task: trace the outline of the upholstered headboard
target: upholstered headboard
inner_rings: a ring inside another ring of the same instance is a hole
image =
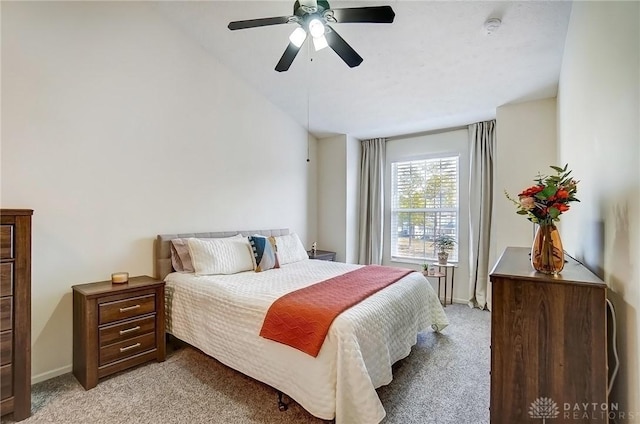
[[[157,236],[155,248],[155,277],[162,280],[170,273],[173,272],[171,261],[171,240],[177,238],[214,238],[229,237],[238,234],[248,235],[258,234],[268,236],[279,236],[289,234],[289,229],[273,229],[269,230],[243,230],[235,231],[213,232],[174,234],[163,234]]]

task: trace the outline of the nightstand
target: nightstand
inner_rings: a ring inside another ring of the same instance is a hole
[[[438,278],[438,295],[440,298],[441,288],[441,280],[444,280],[444,297],[443,306],[447,306],[447,286],[449,282],[449,275],[450,277],[451,290],[450,295],[450,304],[453,304],[453,299],[454,281],[456,264],[449,263],[445,264],[436,263],[432,264],[437,267],[438,271],[430,275],[426,271],[422,274],[428,278]]]
[[[314,255],[313,255],[311,250],[307,251],[309,258],[309,259],[313,259],[329,261],[335,261],[336,253],[336,252],[320,250],[316,250]]]
[[[145,276],[131,277],[126,284],[113,284],[110,280],[73,286],[73,373],[86,390],[96,387],[98,379],[152,360],[164,361],[166,356],[165,337],[164,282]]]

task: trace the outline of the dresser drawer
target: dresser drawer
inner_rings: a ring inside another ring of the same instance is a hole
[[[13,305],[13,296],[8,296],[0,299],[0,331],[10,330],[12,327]]]
[[[0,263],[0,296],[9,296],[13,295],[13,262],[9,262],[5,263]]]
[[[101,366],[117,360],[123,359],[144,351],[156,348],[155,333],[149,333],[144,335],[125,340],[102,348],[100,350],[100,358],[99,362]]]
[[[11,259],[14,257],[13,240],[13,225],[2,224],[4,225],[0,225],[0,259]]]
[[[5,365],[12,362],[13,340],[13,332],[10,330],[6,331],[0,332],[0,365]]]
[[[148,333],[155,331],[155,314],[146,317],[130,320],[125,322],[111,325],[100,328],[99,333],[100,347],[104,347],[111,344],[119,342]]]
[[[5,399],[13,396],[13,382],[12,365],[8,364],[0,367],[0,399]]]
[[[104,303],[99,305],[99,324],[104,324],[137,316],[151,313],[155,311],[155,294],[148,294],[150,295],[139,296],[111,302]]]

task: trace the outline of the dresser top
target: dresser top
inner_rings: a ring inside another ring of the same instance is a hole
[[[135,277],[130,277],[127,283],[114,284],[109,280],[72,286],[73,290],[81,293],[86,296],[96,296],[106,294],[112,292],[123,292],[142,289],[143,288],[150,288],[166,284],[162,281],[148,276],[137,276]]]
[[[33,210],[31,209],[7,209],[4,208],[0,209],[0,215],[8,215],[12,216],[19,215],[33,215]]]
[[[498,277],[517,278],[521,280],[527,280],[548,283],[559,283],[585,285],[603,287],[607,287],[604,282],[584,266],[575,260],[565,255],[565,265],[562,271],[557,276],[544,274],[536,271],[531,267],[530,256],[531,248],[523,247],[507,247],[491,272],[491,277]]]

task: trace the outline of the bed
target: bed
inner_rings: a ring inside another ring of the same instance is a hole
[[[271,304],[284,294],[359,268],[359,265],[307,259],[285,264],[276,269],[260,272],[249,271],[226,275],[202,275],[174,272],[171,263],[171,240],[178,238],[215,238],[253,234],[280,237],[289,235],[288,229],[260,230],[158,235],[156,245],[156,276],[166,282],[167,332],[232,368],[283,392],[316,417],[327,420],[335,419],[336,424],[379,423],[386,415],[375,389],[392,382],[392,364],[409,355],[412,346],[416,344],[418,333],[424,331],[440,331],[449,324],[437,295],[421,273],[413,272],[340,314],[333,322],[316,358],[286,345],[259,336],[263,320]]]

